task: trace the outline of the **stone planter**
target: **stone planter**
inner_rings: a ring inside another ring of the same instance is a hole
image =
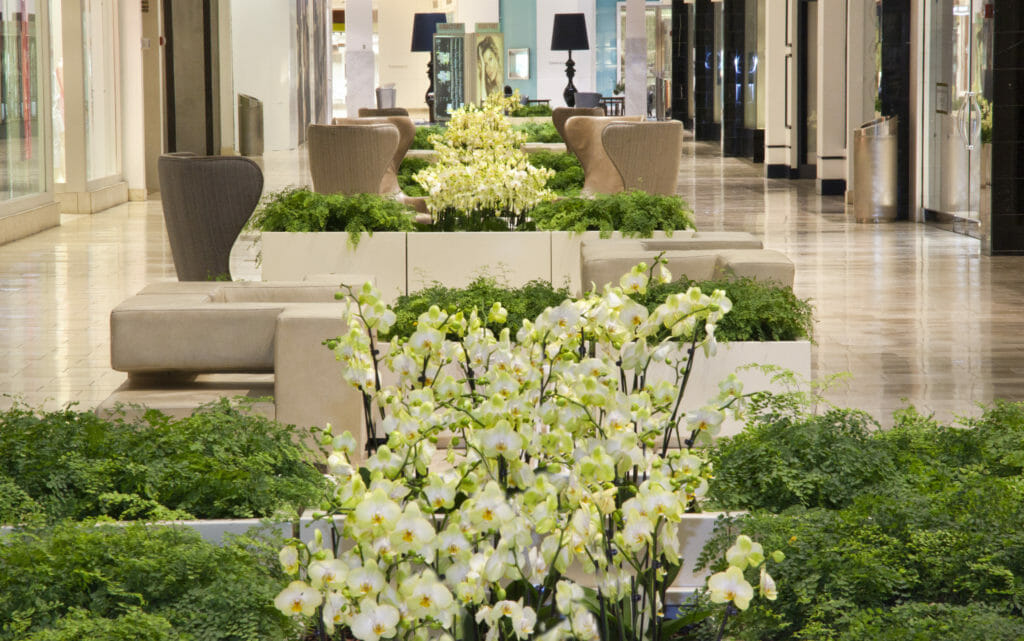
[[[262,276],[264,281],[304,280],[311,276],[330,274],[359,274],[373,277],[379,290],[390,300],[407,292],[406,232],[376,232],[371,235],[364,233],[355,247],[350,244],[348,232],[262,232],[261,237]]]
[[[261,237],[262,276],[264,281],[299,280],[326,274],[362,274],[374,277],[378,288],[387,299],[426,287],[438,280],[451,288],[464,286],[481,274],[493,276],[507,286],[520,286],[533,279],[546,279],[556,287],[567,285],[573,294],[579,294],[582,286],[580,274],[581,248],[582,242],[600,240],[600,232],[538,232],[379,232],[361,235],[360,242],[353,249],[346,232],[262,232]],[[691,229],[673,232],[675,237],[693,236]],[[665,232],[656,232],[653,238],[667,238]],[[610,238],[623,238],[616,231]]]

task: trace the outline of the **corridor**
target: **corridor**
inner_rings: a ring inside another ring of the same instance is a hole
[[[856,224],[839,197],[817,197],[813,181],[764,180],[762,167],[741,159],[721,158],[715,145],[686,141],[678,191],[694,209],[699,230],[744,230],[762,237],[766,247],[784,252],[796,263],[795,293],[812,300],[816,310],[813,356],[816,379],[847,371],[851,377],[825,395],[833,403],[866,409],[883,424],[891,423],[891,412],[909,403],[944,420],[960,414],[978,414],[976,404],[998,398],[1024,401],[1024,316],[1019,312],[1024,298],[1024,257],[982,257],[977,240],[916,223]],[[120,301],[153,281],[176,278],[158,201],[127,203],[95,215],[63,216],[63,225],[0,247],[0,391],[0,407],[10,406],[17,397],[31,405],[55,408],[70,402],[93,408],[126,378],[109,368],[109,311]],[[304,152],[272,152],[265,157],[266,191],[309,182]],[[252,237],[242,235],[233,250],[232,269],[235,279],[260,279]]]

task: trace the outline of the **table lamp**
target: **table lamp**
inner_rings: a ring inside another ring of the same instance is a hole
[[[575,107],[575,95],[577,90],[573,83],[574,71],[575,64],[571,55],[572,50],[588,50],[589,46],[585,17],[584,13],[557,13],[554,17],[551,46],[551,51],[568,51],[568,59],[566,65],[566,75],[568,79],[568,83],[562,94],[567,107]]]
[[[433,67],[434,63],[433,44],[433,38],[437,24],[446,22],[446,13],[415,13],[414,18],[411,47],[411,52],[430,52],[430,57],[427,69],[429,84],[425,99],[428,109],[430,123],[435,121]]]

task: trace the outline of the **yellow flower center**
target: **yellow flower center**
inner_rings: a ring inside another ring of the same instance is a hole
[[[302,611],[303,607],[301,597],[296,597],[293,601],[291,605],[291,611],[294,613],[298,613]]]
[[[368,594],[372,589],[372,585],[367,581],[363,582],[360,586],[360,591],[364,594]]]
[[[414,539],[413,533],[410,529],[406,529],[404,532],[402,537],[404,542],[411,543]]]
[[[373,628],[374,634],[381,636],[386,629],[384,625],[378,622],[379,623],[374,623]]]
[[[423,595],[420,599],[419,604],[421,608],[426,609],[431,607],[433,603],[429,595]]]
[[[486,508],[483,512],[482,517],[484,520],[489,521],[493,520],[494,516],[494,512],[490,508]]]

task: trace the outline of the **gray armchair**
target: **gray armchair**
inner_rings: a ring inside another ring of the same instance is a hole
[[[262,194],[263,176],[261,169],[253,160],[239,156],[197,156],[185,154],[170,154],[159,157],[158,170],[165,223],[177,275],[180,281],[200,281],[230,278],[229,258],[231,249],[238,235],[252,214]]]

